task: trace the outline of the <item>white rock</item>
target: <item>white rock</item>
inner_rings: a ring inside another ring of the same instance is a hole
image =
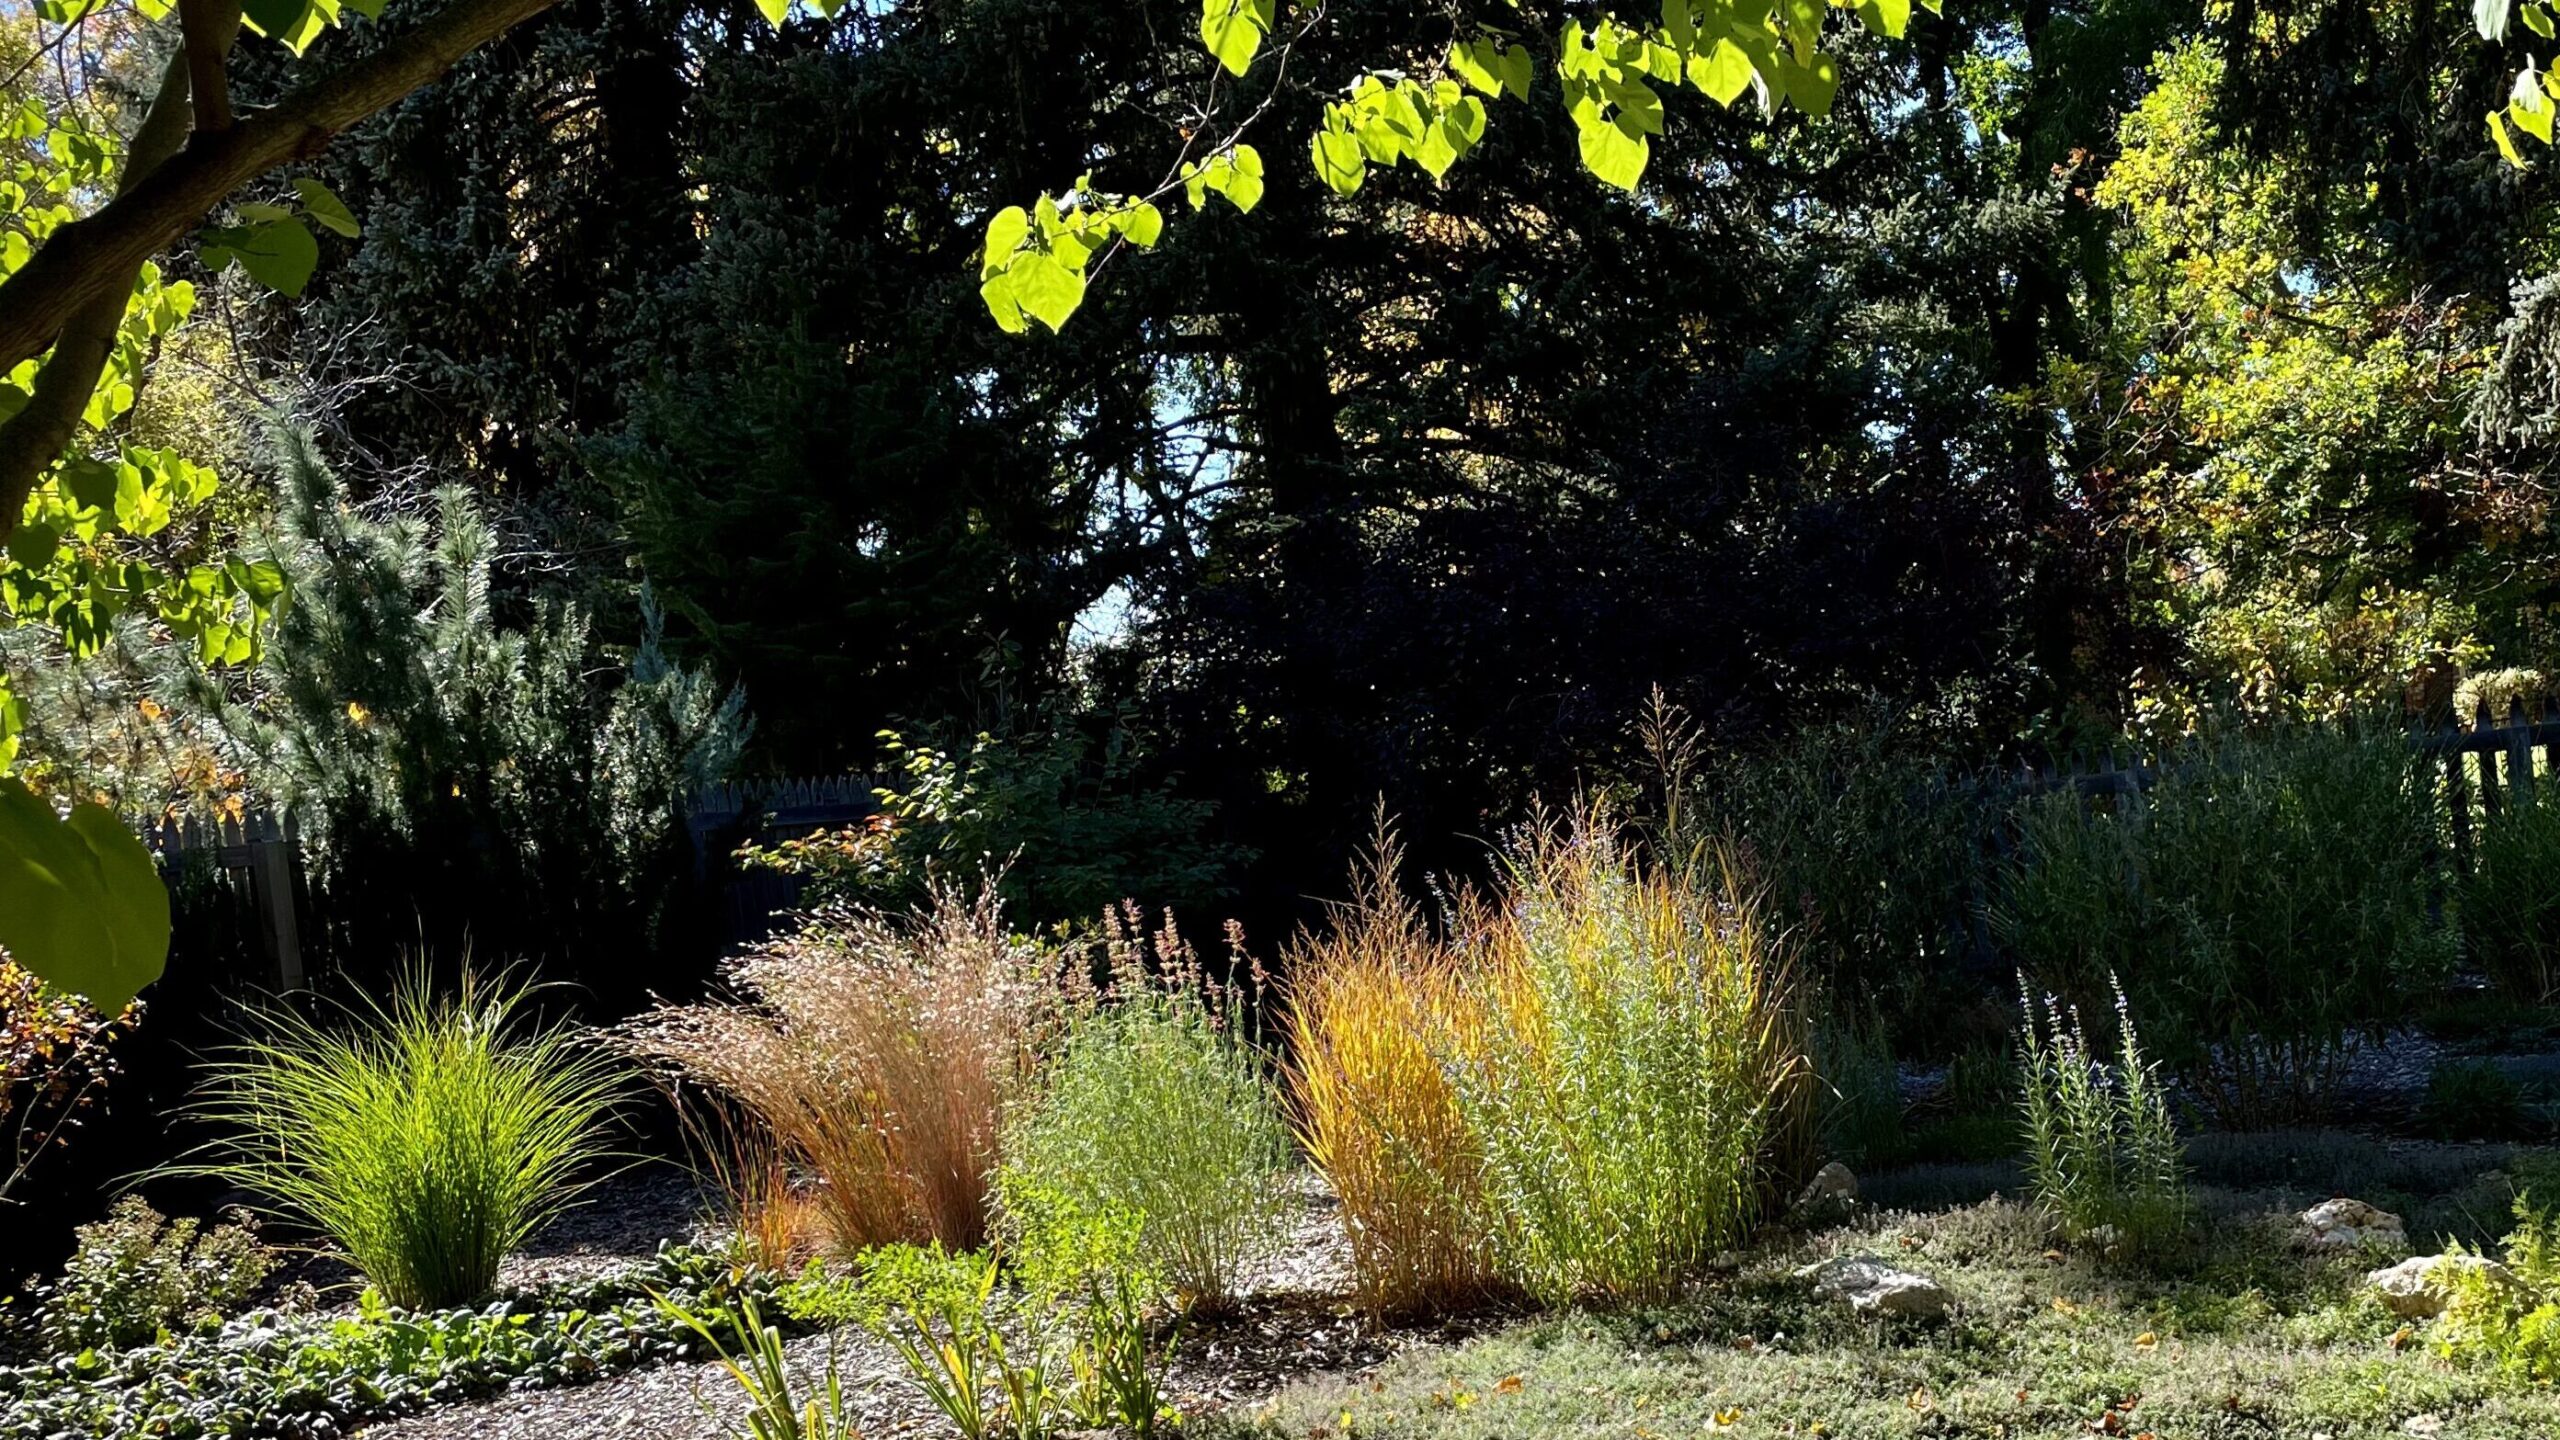
[[[1840,1256],[1797,1270],[1796,1278],[1809,1281],[1817,1295],[1846,1300],[1856,1313],[1921,1318],[1943,1317],[1953,1298],[1935,1279],[1896,1267],[1874,1256]]]
[[[2449,1302],[2456,1277],[2467,1274],[2482,1275],[2501,1285],[2517,1285],[2521,1283],[2511,1270],[2496,1260],[2474,1255],[2425,1255],[2411,1258],[2390,1267],[2369,1272],[2367,1281],[2391,1312],[2403,1318],[2427,1318],[2440,1314]]]
[[[1795,1203],[1798,1209],[1827,1209],[1844,1210],[1854,1205],[1858,1197],[1858,1183],[1854,1174],[1845,1164],[1833,1160],[1821,1167],[1799,1194]]]
[[[2298,1238],[2306,1247],[2317,1250],[2338,1250],[2358,1248],[2368,1244],[2406,1250],[2408,1242],[2402,1218],[2355,1199],[2342,1198],[2323,1201],[2297,1216],[2302,1229]]]

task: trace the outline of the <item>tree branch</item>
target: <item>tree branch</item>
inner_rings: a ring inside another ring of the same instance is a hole
[[[123,269],[121,283],[85,300],[65,321],[57,343],[36,376],[28,403],[0,428],[0,540],[15,533],[34,485],[69,445],[118,340],[128,298],[137,279],[141,261]],[[170,58],[159,87],[132,144],[118,187],[118,199],[133,191],[178,152],[189,127],[190,59],[181,53]]]
[[[234,121],[228,90],[227,61],[241,27],[243,0],[179,0],[178,8],[195,114],[195,129],[206,134],[228,130]]]
[[[427,84],[477,47],[554,4],[556,0],[454,0],[440,12],[356,63],[306,84],[274,107],[251,114],[223,132],[196,134],[181,153],[92,215],[60,227],[20,270],[0,282],[0,372],[41,353],[55,342],[73,313],[102,294],[120,294],[144,260],[177,241],[241,185],[289,161],[316,154],[333,136]]]

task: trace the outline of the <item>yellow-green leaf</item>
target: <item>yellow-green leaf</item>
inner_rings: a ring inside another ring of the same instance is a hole
[[[1719,37],[1712,48],[1691,58],[1688,68],[1689,82],[1722,105],[1729,107],[1751,86],[1755,73],[1747,53],[1729,38]]]
[[[1643,136],[1630,134],[1612,119],[1587,120],[1579,126],[1581,156],[1587,169],[1604,182],[1631,192],[1637,187],[1649,158],[1649,143]]]

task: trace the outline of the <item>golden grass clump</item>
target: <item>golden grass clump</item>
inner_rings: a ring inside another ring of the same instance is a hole
[[[1457,900],[1440,935],[1394,886],[1395,848],[1389,839],[1328,935],[1301,940],[1292,962],[1292,1092],[1304,1142],[1340,1197],[1364,1307],[1383,1314],[1463,1304],[1514,1287],[1550,1303],[1658,1299],[1745,1233],[1767,1190],[1770,1150],[1785,1140],[1786,1100],[1802,1071],[1800,1022],[1789,1004],[1782,951],[1739,867],[1717,853],[1677,868],[1644,863],[1621,848],[1602,815],[1587,812],[1566,825],[1530,829],[1514,846],[1497,896]]]
[[[628,1043],[679,1083],[696,1082],[765,1127],[786,1162],[816,1177],[811,1196],[834,1248],[844,1254],[899,1241],[974,1247],[983,1242],[1002,1102],[1028,1068],[1059,996],[1051,959],[1033,943],[1007,934],[992,884],[971,895],[945,887],[911,920],[846,909],[820,913],[799,932],[732,960],[723,972],[742,1002],[659,1007],[631,1023]]]
[[[1404,1315],[1476,1305],[1498,1288],[1481,1191],[1481,1156],[1435,1048],[1474,1033],[1476,1003],[1456,957],[1436,939],[1417,906],[1398,889],[1395,876],[1401,857],[1392,835],[1385,835],[1328,933],[1302,936],[1289,957],[1288,1032],[1293,1060],[1287,1070],[1295,1124],[1310,1157],[1336,1190],[1352,1254],[1358,1301],[1372,1315]]]

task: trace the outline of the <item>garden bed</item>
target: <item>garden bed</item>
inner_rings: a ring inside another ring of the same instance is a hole
[[[2539,1148],[2417,1141],[2317,1130],[2209,1139],[2197,1147],[2199,1240],[2167,1264],[2133,1270],[2060,1244],[2042,1216],[1986,1191],[1994,1172],[1923,1165],[1869,1177],[1871,1194],[1931,1199],[1930,1210],[1870,1211],[1841,1225],[1774,1233],[1674,1302],[1617,1311],[1491,1312],[1419,1325],[1367,1326],[1354,1315],[1336,1211],[1311,1177],[1300,1184],[1293,1245],[1259,1273],[1235,1313],[1191,1327],[1176,1357],[1171,1388],[1192,1432],[1213,1437],[1646,1435],[2037,1436],[2436,1436],[2493,1440],[2560,1432],[2560,1396],[2436,1354],[2423,1329],[2387,1312],[2362,1283],[2382,1253],[2310,1254],[2298,1247],[2289,1216],[2309,1200],[2351,1188],[2405,1209],[2421,1250],[2452,1234],[2475,1242],[2499,1232],[2520,1173],[2552,1156]],[[720,1440],[742,1411],[735,1385],[716,1363],[690,1362],[431,1410],[361,1431],[384,1440],[630,1440]],[[790,1340],[794,1372],[815,1382],[833,1352],[863,1435],[938,1435],[948,1427],[916,1394],[893,1355],[867,1332],[850,1328]],[[1828,1255],[1876,1253],[1943,1283],[1955,1304],[1944,1321],[1867,1320],[1814,1293],[1798,1271]]]

